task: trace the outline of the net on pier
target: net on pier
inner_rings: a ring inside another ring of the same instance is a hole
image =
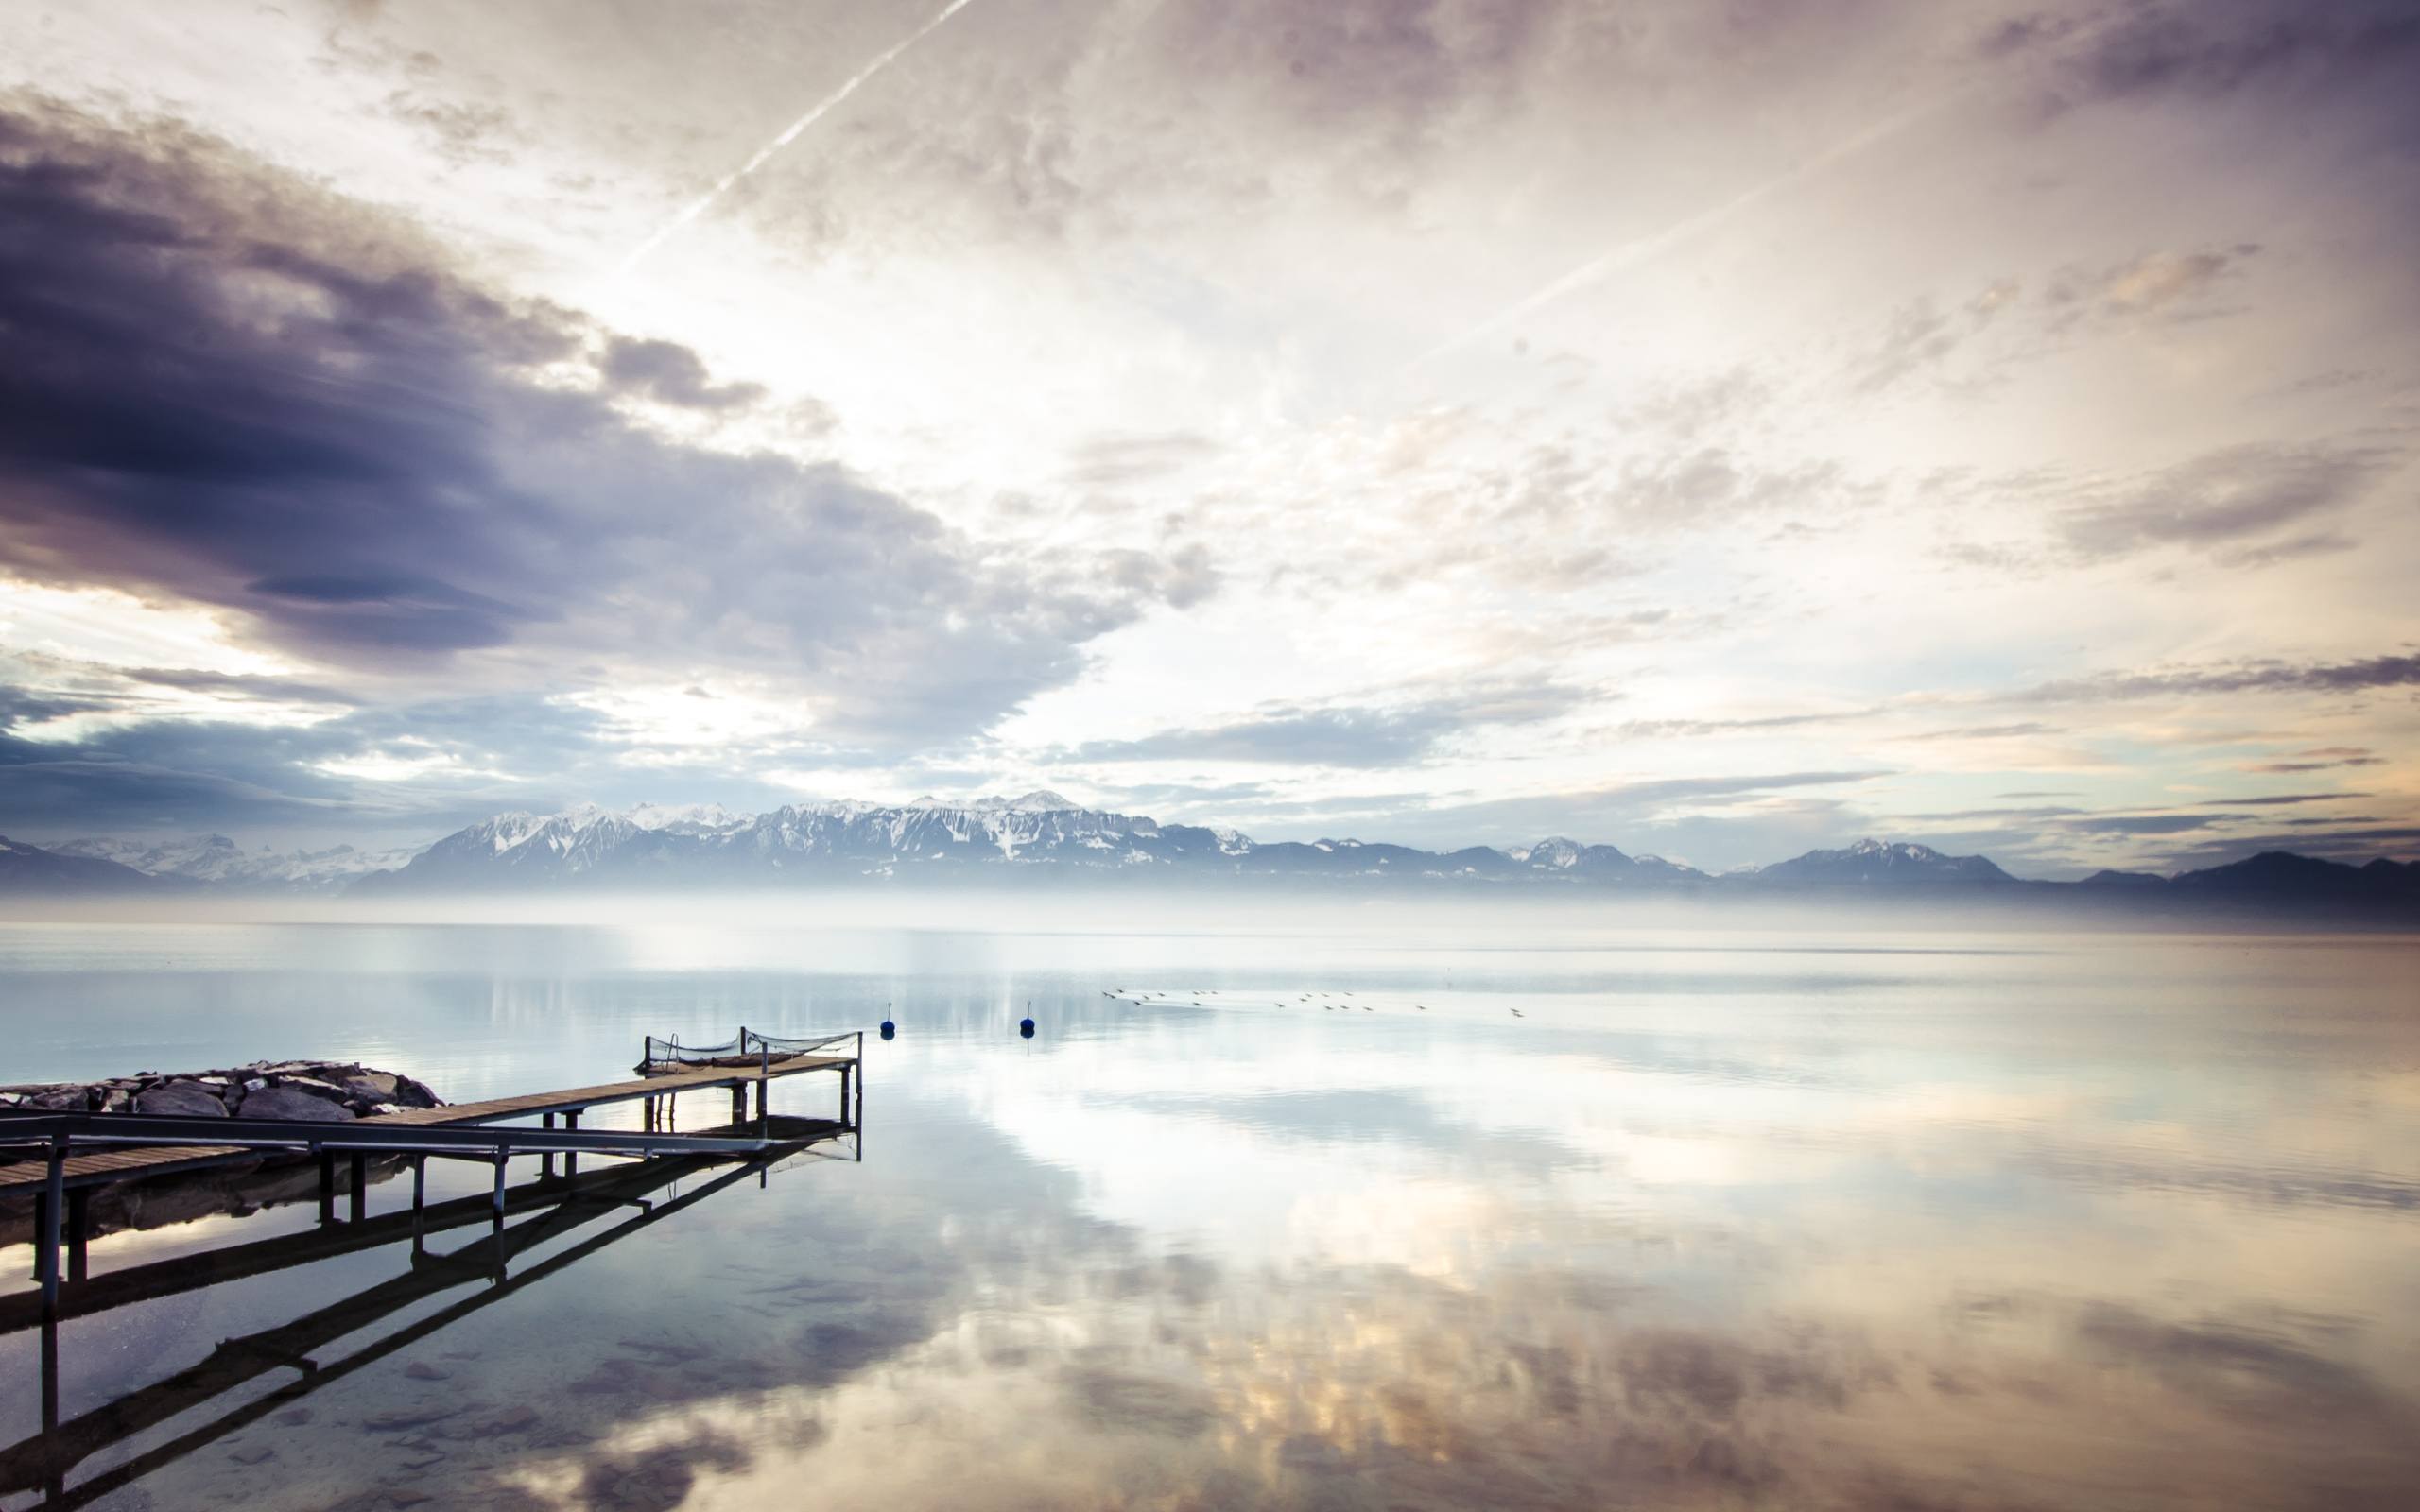
[[[640,1074],[648,1075],[701,1067],[740,1064],[744,1057],[752,1055],[739,1040],[705,1046],[687,1046],[681,1043],[678,1037],[666,1038],[648,1036],[645,1039],[643,1057],[637,1068]]]
[[[857,1030],[821,1038],[792,1038],[769,1036],[744,1029],[742,1036],[742,1044],[745,1053],[768,1052],[774,1059],[808,1054],[841,1044],[856,1038]]]

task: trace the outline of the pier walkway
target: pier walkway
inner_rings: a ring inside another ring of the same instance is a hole
[[[14,1145],[28,1157],[0,1167],[0,1197],[30,1192],[37,1197],[35,1256],[45,1302],[57,1301],[62,1215],[71,1280],[82,1280],[87,1194],[97,1186],[184,1173],[277,1154],[309,1154],[320,1158],[321,1218],[333,1220],[336,1154],[350,1156],[355,1219],[364,1195],[363,1167],[372,1154],[471,1159],[494,1162],[493,1217],[500,1223],[505,1208],[505,1166],[513,1155],[577,1158],[581,1154],[648,1158],[678,1154],[732,1158],[762,1154],[776,1143],[767,1124],[767,1091],[772,1080],[825,1070],[838,1074],[838,1126],[854,1131],[862,1101],[861,1032],[818,1040],[776,1040],[743,1030],[732,1044],[694,1053],[651,1037],[646,1041],[636,1079],[332,1122],[0,1110],[0,1149]],[[710,1136],[675,1133],[672,1101],[680,1092],[729,1088],[735,1131]],[[580,1130],[579,1118],[590,1108],[632,1101],[646,1104],[641,1130]],[[743,1130],[750,1086],[756,1088],[754,1137]],[[507,1120],[540,1118],[541,1127],[498,1127]],[[421,1206],[424,1173],[415,1167],[415,1212]]]

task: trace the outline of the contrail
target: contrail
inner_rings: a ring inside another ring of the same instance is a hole
[[[949,0],[942,9],[914,32],[875,56],[829,95],[821,100],[737,169],[720,180],[712,189],[685,208],[626,256],[618,266],[616,273],[627,273],[649,253],[694,220],[740,180],[756,170],[806,129],[839,105],[878,72],[968,5],[974,0]]]
[[[1415,368],[1485,338],[1558,299],[1651,259],[1691,236],[1723,221],[1794,182],[1905,129],[1949,102],[1936,100],[1890,116],[1776,176],[1651,235],[1622,243],[1575,267],[1511,305],[1414,358]]]

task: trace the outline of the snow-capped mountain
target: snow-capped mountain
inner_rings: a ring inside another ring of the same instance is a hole
[[[152,877],[244,889],[322,891],[334,889],[368,873],[391,869],[408,863],[418,848],[361,851],[349,844],[318,850],[273,851],[266,847],[247,851],[226,835],[211,834],[153,841],[109,838],[76,839],[49,848],[54,854],[111,862]]]
[[[2172,878],[2106,873],[2074,885],[2018,881],[1983,855],[1953,856],[1923,844],[1875,839],[1717,876],[1662,858],[1554,835],[1511,850],[1476,846],[1444,853],[1347,837],[1261,843],[1236,830],[1175,824],[1080,805],[1052,791],[951,802],[926,798],[904,804],[837,801],[793,804],[749,816],[711,805],[640,805],[621,812],[585,803],[555,814],[502,813],[417,850],[248,851],[218,834],[172,841],[85,839],[45,849],[0,839],[0,891],[342,890],[364,895],[561,889],[737,888],[787,885],[1075,880],[1241,885],[1444,885],[1705,897],[1794,895],[1992,898],[2014,906],[2065,897],[2098,906],[2345,908],[2404,917],[2420,904],[2420,867],[2383,860],[2360,868],[2277,852]]]
[[[172,888],[177,885],[150,876],[107,858],[68,854],[0,836],[0,892],[43,895],[77,894],[146,894]]]
[[[1800,856],[1762,868],[1750,874],[1752,881],[1764,885],[1804,886],[1808,885],[1916,886],[1933,884],[2009,884],[2015,880],[1992,861],[1979,855],[1953,857],[1926,845],[1867,838],[1842,850],[1814,850]]]
[[[586,804],[549,816],[511,812],[469,827],[434,844],[391,875],[366,879],[367,890],[416,890],[574,884],[603,886],[736,885],[791,881],[971,877],[1011,868],[1035,876],[1115,873],[1170,879],[1414,879],[1688,885],[1707,880],[1686,866],[1557,838],[1512,854],[1480,846],[1445,853],[1349,838],[1260,844],[1239,831],[1162,823],[1150,817],[1088,808],[1047,789],[949,803],[927,796],[899,806],[843,801],[787,805],[754,816],[648,806],[619,814]]]

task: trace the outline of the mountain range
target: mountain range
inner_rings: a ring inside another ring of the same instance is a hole
[[[1047,790],[955,804],[924,798],[900,806],[847,801],[789,805],[749,816],[710,805],[500,814],[421,848],[391,850],[246,851],[224,835],[170,841],[80,839],[44,849],[0,839],[0,890],[46,892],[280,891],[376,896],[509,891],[693,889],[851,884],[1100,882],[1239,885],[1531,886],[1674,895],[1871,895],[2008,899],[2057,896],[2102,906],[2248,904],[2420,914],[2420,865],[2380,859],[2362,867],[2280,852],[2178,875],[2105,871],[2074,884],[2018,880],[1983,855],[1954,856],[1917,843],[1872,839],[1738,871],[1712,875],[1681,863],[1556,836],[1509,850],[1478,846],[1443,852],[1347,838],[1261,843],[1230,829],[1180,825],[1086,808]]]

